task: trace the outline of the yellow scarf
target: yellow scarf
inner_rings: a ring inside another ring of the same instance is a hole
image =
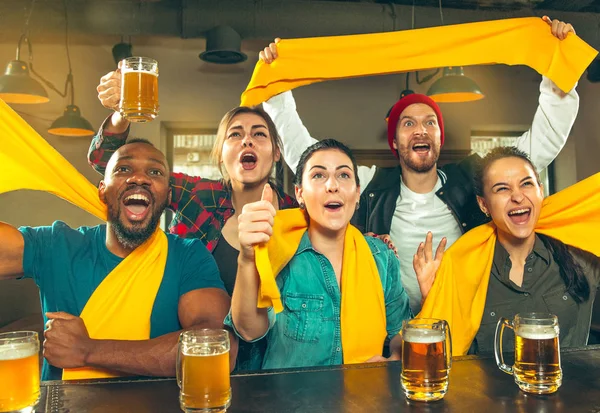
[[[84,322],[92,339],[142,340],[150,338],[150,317],[155,297],[163,277],[167,254],[168,245],[166,235],[158,228],[154,235],[122,261],[104,280],[96,289],[86,304],[80,316]],[[98,199],[98,190],[4,102],[0,98],[0,134],[2,141],[0,148],[0,193],[22,189],[39,190],[49,192],[74,204],[103,220],[107,219],[106,206]],[[95,368],[64,369],[63,379],[68,380],[75,379],[112,377],[120,373]]]
[[[453,345],[453,355],[464,355],[468,350],[479,328],[485,304],[496,239],[495,227],[491,222],[473,229],[459,238],[448,250],[445,254],[431,290],[418,317],[446,319],[451,327]],[[600,243],[597,238],[600,231],[600,172],[572,186],[545,199],[535,231],[550,236],[570,245],[600,256]]]
[[[283,40],[278,45],[278,58],[271,65],[258,61],[252,77],[241,98],[241,105],[249,106],[258,104],[277,94],[308,84],[329,80],[412,71],[447,66],[463,66],[500,63],[510,65],[526,65],[553,80],[556,85],[565,92],[570,91],[596,55],[596,51],[577,36],[570,34],[563,42],[553,36],[549,26],[538,17],[508,19],[394,32],[370,34]]]
[[[362,234],[353,225],[348,225],[345,235],[341,282],[341,329],[344,363],[361,363],[375,355],[380,355],[387,332],[386,327],[386,312],[383,290],[378,270],[370,249]],[[255,259],[260,278],[258,301],[258,308],[273,307],[277,313],[283,310],[280,293],[275,278],[293,257],[297,250],[302,237],[308,228],[304,212],[298,209],[288,209],[277,212],[273,229],[273,235],[267,244],[255,247]]]

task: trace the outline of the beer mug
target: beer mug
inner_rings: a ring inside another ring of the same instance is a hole
[[[560,358],[558,318],[554,315],[545,313],[523,313],[515,316],[513,322],[502,317],[498,322],[495,337],[495,356],[498,367],[506,373],[514,376],[514,380],[521,390],[529,393],[546,394],[556,392],[562,383],[562,374]],[[505,326],[513,329],[515,336],[515,366],[507,366],[504,362],[502,350],[502,339]]]
[[[449,326],[445,320],[431,319],[418,319],[404,320],[402,328],[402,361],[401,384],[407,398],[411,400],[424,401],[435,401],[443,398],[447,391],[449,380],[449,374],[451,363],[452,346]]]
[[[31,412],[39,399],[40,393],[39,346],[38,333],[31,331],[0,333],[0,412]]]
[[[201,329],[184,331],[180,334],[179,339],[177,358],[177,379],[180,390],[180,407],[185,412],[224,412],[230,406],[231,398],[229,359],[230,342],[228,332],[220,329]]]
[[[144,57],[129,57],[121,61],[121,89],[120,114],[125,118],[133,122],[145,122],[153,120],[158,114],[159,105],[158,102],[158,65],[156,60]]]

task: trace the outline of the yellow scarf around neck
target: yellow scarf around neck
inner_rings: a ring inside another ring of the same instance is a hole
[[[259,104],[278,94],[305,85],[330,80],[413,71],[448,66],[462,66],[492,64],[526,65],[551,79],[561,89],[566,92],[570,91],[598,52],[574,34],[569,34],[563,42],[552,35],[549,25],[537,17],[507,19],[383,33],[281,40],[278,44],[278,57],[271,65],[258,61],[250,81],[241,98],[241,105],[250,106]]]
[[[344,364],[363,363],[374,355],[380,355],[387,335],[386,324],[386,313],[383,289],[377,266],[364,236],[353,225],[348,225],[345,236],[341,281],[341,332]],[[255,247],[255,260],[260,279],[258,299],[258,308],[273,307],[277,313],[283,311],[283,307],[279,290],[275,278],[295,255],[302,237],[309,227],[303,211],[298,209],[288,209],[277,212],[271,238],[268,243]],[[322,274],[314,274],[319,278]]]
[[[444,319],[448,321],[452,332],[453,355],[465,355],[479,329],[485,305],[496,240],[496,230],[492,222],[475,228],[460,237],[445,253],[434,283],[418,317]],[[557,239],[567,244],[600,256],[600,243],[597,238],[600,231],[600,172],[545,199],[535,231]]]
[[[90,337],[96,339],[139,340],[150,339],[150,317],[155,298],[163,276],[167,256],[168,244],[166,236],[158,227],[152,237],[126,257],[99,285],[86,304],[80,316],[84,321]],[[99,200],[98,190],[0,98],[0,135],[2,139],[0,150],[0,193],[23,189],[46,191],[66,200],[103,220],[107,218],[106,206]],[[80,369],[65,369],[62,376],[64,380],[93,378],[115,377],[119,373],[101,369],[84,368]]]

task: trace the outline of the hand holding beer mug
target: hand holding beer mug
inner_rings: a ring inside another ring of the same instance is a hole
[[[177,378],[180,389],[180,407],[185,413],[198,412],[225,412],[230,405],[231,397],[229,362],[229,356],[230,344],[228,331],[219,329],[186,330],[180,334],[177,357]]]
[[[555,315],[543,313],[524,313],[516,315],[512,322],[503,317],[498,321],[495,338],[495,356],[498,367],[508,374],[513,375],[516,383],[522,391],[531,393],[544,394],[556,392],[562,383],[562,375],[559,344],[559,329],[558,320]],[[505,326],[514,330],[515,336],[515,366],[507,366],[504,362],[502,351],[502,338]]]
[[[32,411],[40,396],[39,346],[38,333],[31,331],[0,333],[0,412],[18,412],[23,413]]]
[[[121,115],[128,120],[134,122],[145,122],[153,120],[158,114],[158,66],[156,60],[144,57],[130,57],[121,61],[121,97],[119,110]]]
[[[447,392],[452,351],[449,326],[445,320],[429,319],[418,319],[404,320],[402,330],[402,362],[401,385],[408,399],[419,401],[433,401],[442,399]]]

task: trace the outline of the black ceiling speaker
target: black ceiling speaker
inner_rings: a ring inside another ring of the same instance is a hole
[[[228,26],[222,25],[214,28],[208,31],[206,37],[206,50],[199,55],[200,59],[207,62],[222,64],[233,64],[245,61],[247,58],[246,54],[241,52],[241,37],[234,29]]]
[[[120,42],[122,43],[115,44],[112,49],[113,58],[114,58],[116,64],[117,64],[122,60],[128,57],[132,57],[132,45],[128,43],[126,43]]]
[[[600,82],[600,58],[597,58],[593,60],[593,61],[590,65],[587,70],[587,79],[591,82]]]

